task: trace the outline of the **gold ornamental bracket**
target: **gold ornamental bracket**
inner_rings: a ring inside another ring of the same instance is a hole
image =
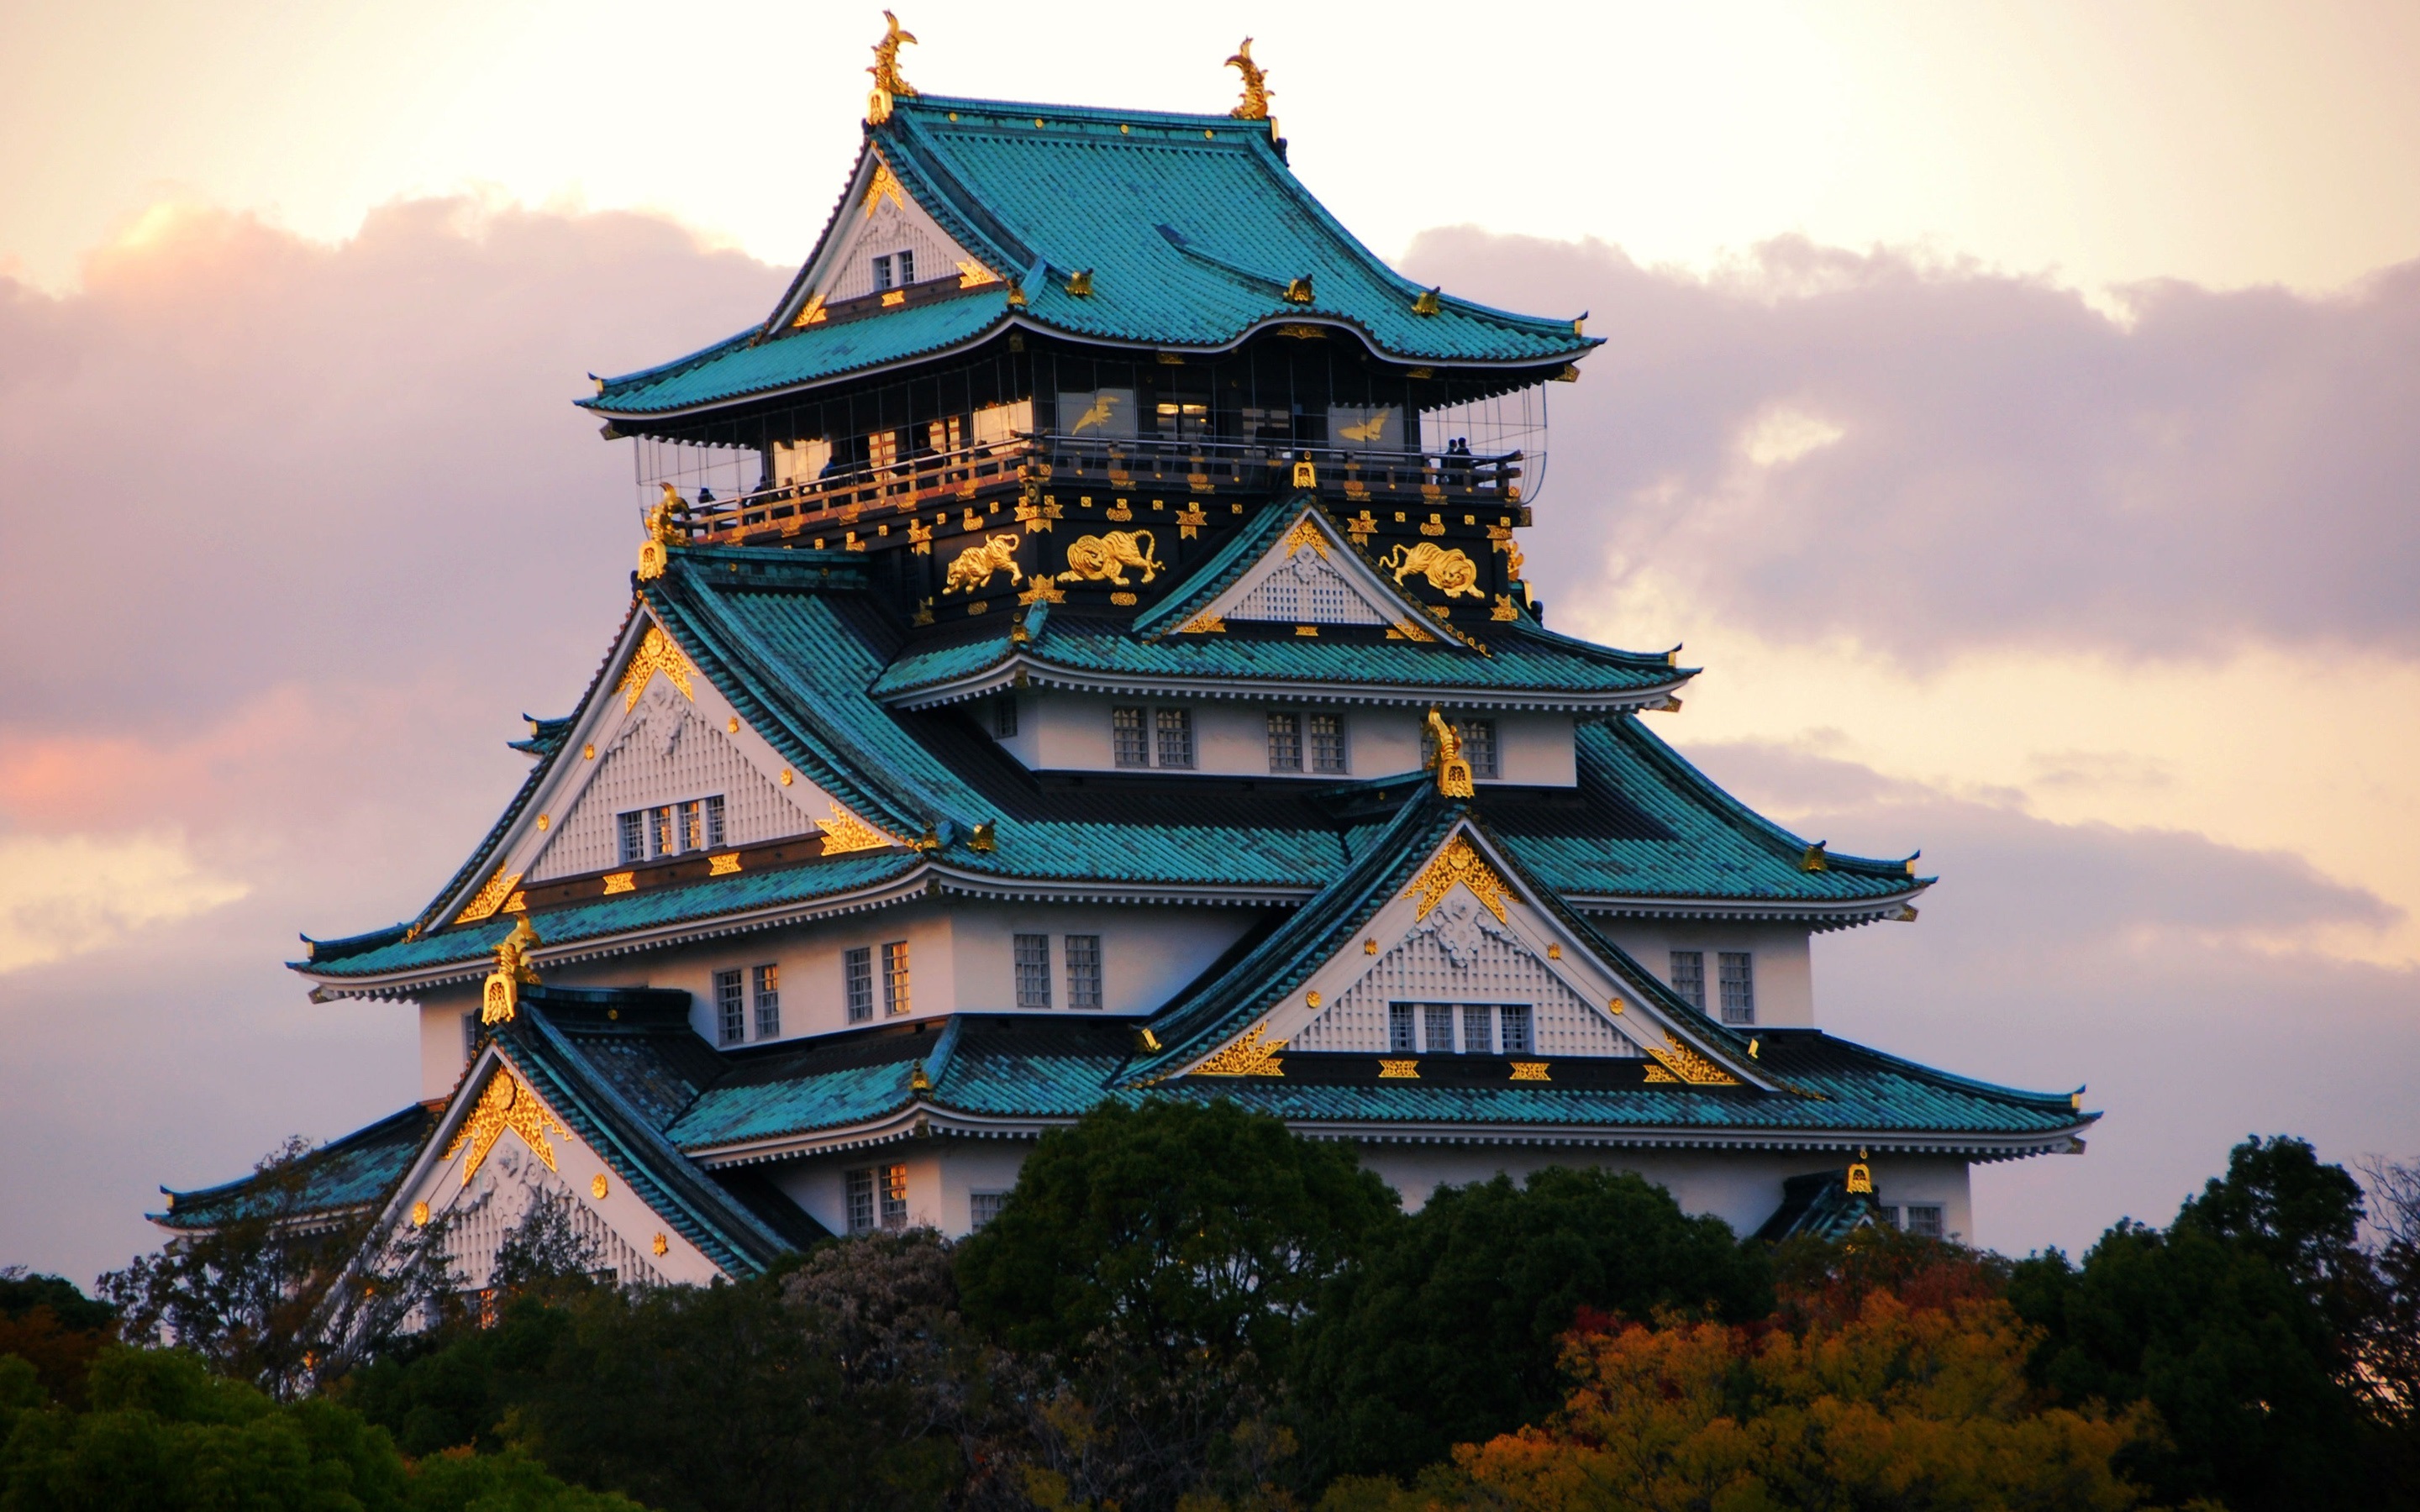
[[[1507,920],[1505,899],[1513,892],[1510,886],[1464,834],[1457,834],[1428,864],[1401,895],[1405,898],[1417,898],[1416,920],[1423,920],[1457,884],[1466,887],[1501,923]]]
[[[895,98],[913,98],[919,92],[900,74],[898,61],[900,46],[918,44],[918,39],[901,26],[893,13],[887,9],[882,12],[887,27],[885,36],[873,46],[875,64],[866,70],[873,76],[874,85],[869,96],[866,122],[870,125],[880,125],[890,117]]]
[[[1266,120],[1269,116],[1268,101],[1274,92],[1267,86],[1265,70],[1253,60],[1250,53],[1253,39],[1248,36],[1241,42],[1236,52],[1226,60],[1224,66],[1238,69],[1243,85],[1242,100],[1230,112],[1231,118],[1249,120]]]
[[[624,696],[626,714],[633,709],[653,675],[661,671],[685,697],[694,702],[689,661],[659,626],[650,625],[622,676],[617,690]]]
[[[522,916],[506,937],[494,948],[496,965],[484,981],[482,999],[481,1024],[490,1026],[515,1018],[521,985],[538,985],[539,978],[529,955],[542,942],[526,916]]]
[[[462,1125],[458,1128],[442,1158],[449,1162],[467,1144],[471,1149],[462,1168],[461,1184],[467,1187],[504,1132],[515,1133],[551,1171],[558,1167],[549,1131],[568,1140],[570,1134],[508,1067],[499,1066]]]
[[[660,483],[661,494],[658,501],[647,510],[644,522],[647,534],[639,550],[636,575],[644,581],[660,579],[668,567],[670,548],[685,543],[688,537],[683,519],[690,507],[672,483]]]
[[[1450,797],[1472,797],[1475,792],[1472,770],[1468,760],[1462,755],[1462,743],[1458,733],[1434,705],[1426,716],[1427,726],[1435,745],[1435,754],[1430,768],[1435,772],[1440,795]],[[1468,841],[1457,836],[1457,844],[1468,849]],[[1495,910],[1500,920],[1503,911],[1498,907]],[[1424,918],[1428,909],[1425,905],[1420,912]]]
[[[1189,1075],[1222,1077],[1259,1076],[1283,1077],[1280,1055],[1288,1041],[1265,1040],[1266,1020],[1263,1020],[1190,1070]]]

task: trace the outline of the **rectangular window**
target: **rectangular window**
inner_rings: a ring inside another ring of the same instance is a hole
[[[1300,771],[1302,764],[1301,741],[1297,715],[1286,712],[1271,712],[1267,717],[1269,771],[1275,772]]]
[[[1894,1229],[1901,1227],[1901,1210],[1896,1206],[1881,1206],[1877,1209],[1882,1224]]]
[[[1752,967],[1752,955],[1748,952],[1719,951],[1718,967],[1722,1022],[1727,1025],[1747,1026],[1755,1023]]]
[[[1493,1011],[1487,1006],[1470,1005],[1462,1009],[1463,1053],[1470,1055],[1486,1055],[1494,1053]]]
[[[678,806],[682,849],[686,851],[703,850],[706,845],[702,801],[693,800]]]
[[[1500,1010],[1501,1021],[1502,1053],[1508,1056],[1526,1056],[1533,1053],[1531,1031],[1531,1009],[1527,1006],[1507,1006]]]
[[[1937,1205],[1908,1205],[1905,1210],[1905,1229],[1912,1236],[1932,1239],[1945,1238],[1944,1208]]]
[[[779,982],[779,968],[777,964],[768,964],[756,966],[753,971],[754,1016],[756,1036],[760,1039],[778,1037],[781,1031]]]
[[[903,250],[895,255],[896,264],[896,283],[903,287],[912,284],[915,280],[914,255],[912,250]]]
[[[1161,708],[1156,710],[1156,764],[1164,768],[1190,769],[1194,764],[1193,733],[1189,708]]]
[[[743,972],[736,969],[714,973],[719,1042],[726,1045],[741,1042],[745,1036],[745,1018],[743,990]]]
[[[1014,738],[1018,733],[1018,709],[1015,697],[1003,695],[993,701],[992,732],[995,737],[1001,739]]]
[[[619,861],[628,866],[646,859],[645,828],[645,814],[642,810],[619,814]]]
[[[847,1231],[852,1234],[861,1234],[872,1231],[876,1224],[875,1173],[871,1168],[846,1171],[845,1179]]]
[[[1114,763],[1119,767],[1142,767],[1149,765],[1149,749],[1143,709],[1121,707],[1112,709],[1112,725]]]
[[[725,801],[721,795],[713,795],[703,800],[705,810],[706,849],[721,849],[725,843]]]
[[[1051,1005],[1051,977],[1048,935],[1039,933],[1018,933],[1014,936],[1014,952],[1016,1000],[1018,1009],[1048,1010]]]
[[[886,1230],[900,1230],[907,1227],[908,1213],[907,1165],[892,1165],[881,1169],[880,1225]]]
[[[1342,716],[1332,714],[1311,714],[1308,720],[1311,764],[1311,769],[1318,774],[1340,775],[1347,771],[1346,749]]]
[[[1500,776],[1496,722],[1492,719],[1465,719],[1458,722],[1458,733],[1462,742],[1462,754],[1469,764],[1473,777],[1480,779],[1495,779]]]
[[[1670,970],[1669,982],[1675,993],[1702,1012],[1706,1005],[1703,951],[1675,950],[1670,953]]]
[[[893,272],[891,259],[888,255],[875,256],[872,260],[874,286],[876,291],[885,291],[893,287]]]
[[[1416,1054],[1418,1048],[1415,1037],[1415,1018],[1413,1006],[1405,1003],[1389,1004],[1389,1050],[1399,1054]]]
[[[871,1020],[874,1010],[874,995],[871,948],[860,947],[844,951],[845,976],[845,998],[847,1022],[854,1024]]]
[[[887,1015],[908,1014],[911,1010],[909,988],[908,948],[906,941],[885,943],[882,947],[884,1005]]]
[[[981,1229],[998,1217],[1008,1196],[1007,1191],[975,1191],[970,1193],[970,1228]]]
[[[1086,934],[1071,934],[1064,937],[1064,948],[1068,1005],[1071,1010],[1099,1011],[1104,1005],[1101,936]]]
[[[481,1012],[472,1011],[462,1015],[461,1025],[465,1063],[476,1057],[479,1046],[479,1040],[482,1025]]]
[[[650,810],[650,826],[652,834],[651,850],[654,856],[659,857],[678,854],[679,847],[675,807],[663,806]]]
[[[1454,1027],[1455,1011],[1450,1004],[1424,1004],[1423,1016],[1424,1050],[1429,1055],[1451,1055],[1454,1050]]]

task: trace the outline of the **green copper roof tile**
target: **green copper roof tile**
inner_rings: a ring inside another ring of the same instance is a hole
[[[438,1116],[417,1103],[370,1125],[318,1148],[302,1157],[298,1169],[269,1179],[257,1174],[212,1187],[192,1191],[164,1191],[170,1199],[167,1211],[147,1216],[173,1229],[204,1228],[237,1218],[271,1213],[343,1211],[377,1203],[388,1195],[427,1138]]]
[[[926,355],[961,345],[997,326],[1007,313],[1005,291],[993,289],[908,306],[859,319],[822,323],[755,344],[755,331],[745,332],[653,369],[612,380],[602,394],[582,403],[612,413],[635,416],[665,413],[754,393],[809,384]]]

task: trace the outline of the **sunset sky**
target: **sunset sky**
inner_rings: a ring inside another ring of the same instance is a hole
[[[1300,176],[1386,258],[1454,294],[1569,316],[1608,342],[1555,397],[1552,465],[1526,552],[1554,625],[1708,668],[1663,733],[1752,804],[1839,851],[1924,856],[1942,876],[1920,918],[1818,940],[1818,1017],[1831,1029],[1969,1075],[2086,1093],[2106,1116],[2085,1155],[1978,1170],[1978,1241],[2007,1250],[2083,1245],[2121,1214],[2161,1222],[2246,1132],[2306,1134],[2334,1160],[2420,1152],[2420,7],[2295,5],[1326,6],[1035,12],[909,0],[907,76],[929,92],[1201,111],[1233,102],[1223,57],[1250,31]],[[11,570],[0,626],[0,1258],[89,1279],[155,1242],[156,1187],[229,1179],[286,1134],[341,1134],[416,1094],[408,1009],[309,1003],[287,971],[298,933],[349,934],[412,914],[469,851],[521,774],[520,716],[567,713],[620,619],[636,533],[628,455],[568,404],[599,374],[659,362],[762,317],[826,220],[856,146],[877,9],[795,4],[0,5],[0,479]]]

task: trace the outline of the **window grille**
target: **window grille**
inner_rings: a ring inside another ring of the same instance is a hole
[[[721,849],[725,843],[726,828],[724,796],[713,795],[703,800],[705,808],[706,849]]]
[[[1910,1235],[1931,1239],[1945,1238],[1944,1207],[1937,1205],[1908,1205],[1905,1210],[1905,1229]]]
[[[996,738],[1002,739],[1014,738],[1018,733],[1018,710],[1015,696],[1002,695],[993,702],[993,733]]]
[[[886,1013],[892,1015],[907,1014],[911,1011],[909,988],[908,947],[907,942],[888,942],[883,945],[884,1003]]]
[[[908,1167],[904,1165],[892,1165],[882,1169],[880,1211],[880,1226],[887,1230],[905,1229],[908,1215]]]
[[[652,832],[651,851],[656,857],[678,853],[678,831],[675,826],[675,814],[674,806],[662,806],[651,810],[650,827]]]
[[[1467,1005],[1462,1011],[1463,1054],[1486,1055],[1494,1053],[1493,1011],[1488,1006]]]
[[[1115,765],[1122,767],[1140,767],[1149,765],[1149,748],[1144,721],[1144,711],[1140,708],[1120,707],[1112,709],[1112,730]]]
[[[1718,967],[1722,1022],[1728,1025],[1746,1026],[1755,1024],[1752,966],[1752,955],[1748,952],[1719,951]]]
[[[983,1228],[999,1216],[1009,1195],[1006,1191],[975,1191],[970,1193],[970,1227],[976,1229]]]
[[[464,1058],[466,1063],[475,1057],[478,1052],[482,1021],[480,1012],[473,1011],[462,1014],[461,1021]]]
[[[1362,618],[1351,611],[1362,608],[1358,595],[1353,593],[1342,578],[1331,569],[1312,576],[1305,585],[1309,607],[1309,619],[1316,623],[1335,624]]]
[[[1885,1226],[1895,1229],[1902,1227],[1901,1218],[1901,1210],[1896,1205],[1878,1206],[1879,1220]]]
[[[781,1031],[779,980],[779,966],[773,964],[756,965],[753,975],[755,1033],[759,1039],[778,1037]]]
[[[619,814],[619,836],[618,857],[621,863],[627,865],[645,860],[645,814],[639,810]]]
[[[868,1021],[873,1017],[873,975],[871,948],[860,947],[844,951],[845,1010],[847,1022],[854,1024]]]
[[[887,291],[893,286],[892,265],[889,255],[875,256],[872,260],[873,285],[876,291]]]
[[[1336,775],[1347,772],[1343,720],[1342,716],[1333,714],[1311,714],[1308,721],[1312,771],[1321,774]]]
[[[1301,742],[1297,715],[1286,712],[1271,712],[1267,717],[1269,771],[1275,772],[1300,771],[1302,764]]]
[[[1016,1003],[1018,1008],[1047,1010],[1051,1006],[1051,980],[1048,935],[1039,933],[1018,933],[1014,936],[1014,951]]]
[[[1500,777],[1496,720],[1490,719],[1466,719],[1458,722],[1457,732],[1462,743],[1462,755],[1469,764],[1474,778],[1496,779]]]
[[[1454,1050],[1454,1009],[1450,1004],[1424,1004],[1423,1029],[1426,1053],[1433,1055],[1451,1055]]]
[[[742,971],[733,969],[715,973],[714,978],[718,1013],[719,1042],[728,1045],[743,1041],[745,1034],[745,1023]]]
[[[1069,1010],[1100,1010],[1103,1006],[1103,965],[1100,935],[1070,934],[1063,937]]]
[[[680,823],[679,827],[683,851],[695,851],[705,849],[706,844],[703,807],[702,801],[692,800],[678,806]]]
[[[1702,1012],[1706,1006],[1703,951],[1675,950],[1670,953],[1670,984],[1676,994]]]
[[[845,1172],[846,1227],[850,1234],[861,1234],[872,1231],[876,1224],[875,1172],[871,1169],[858,1169]]]
[[[1389,1050],[1399,1053],[1417,1053],[1414,1012],[1412,1005],[1405,1003],[1389,1004]]]
[[[1161,708],[1156,710],[1156,764],[1165,768],[1190,769],[1194,764],[1193,734],[1189,708]]]
[[[897,270],[897,284],[903,287],[914,284],[914,255],[912,250],[902,250],[895,255]]]
[[[1525,1056],[1532,1053],[1531,1011],[1528,1006],[1508,1006],[1500,1009],[1502,1053],[1509,1056]]]

